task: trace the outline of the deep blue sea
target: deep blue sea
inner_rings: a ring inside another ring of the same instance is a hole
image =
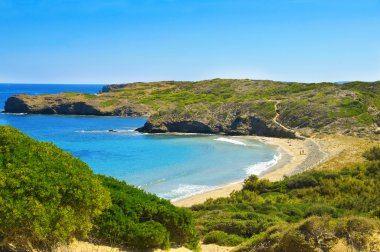
[[[278,153],[276,147],[257,141],[245,140],[235,137],[190,135],[192,136],[173,136],[140,134],[133,130],[145,124],[146,118],[95,117],[83,116],[27,115],[6,114],[0,113],[0,124],[14,126],[35,139],[50,142],[80,158],[90,166],[95,173],[112,176],[144,189],[166,199],[179,199],[213,189],[226,184],[242,180],[249,174],[258,174],[275,163]],[[56,93],[70,91],[97,93],[101,90],[102,85],[62,85],[18,84],[0,84],[0,107],[2,111],[6,98],[12,95],[22,93],[33,94]],[[110,128],[118,132],[109,132]]]

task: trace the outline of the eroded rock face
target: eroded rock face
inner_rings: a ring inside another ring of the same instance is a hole
[[[4,111],[10,113],[29,113],[31,112],[28,106],[23,100],[18,98],[14,96],[11,96],[13,97],[8,98],[5,104]]]
[[[172,132],[189,133],[212,134],[241,135],[251,135],[266,136],[290,138],[296,138],[294,132],[288,131],[276,126],[272,125],[267,125],[267,123],[259,118],[255,117],[245,119],[237,118],[230,124],[219,124],[213,125],[201,122],[195,120],[189,121],[182,121],[158,122],[154,120],[149,120],[142,128],[136,129],[140,132],[149,133],[165,133]]]
[[[207,125],[203,123],[195,121],[186,121],[168,122],[158,125],[153,124],[148,121],[144,126],[136,130],[140,131],[138,132],[151,133],[164,133],[168,132],[189,133],[197,133],[206,134],[219,133],[214,130],[213,130]]]

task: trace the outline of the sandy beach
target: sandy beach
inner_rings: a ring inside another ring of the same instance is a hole
[[[266,143],[278,146],[281,156],[276,164],[260,175],[261,178],[266,178],[272,181],[276,181],[281,179],[285,176],[290,176],[312,168],[326,160],[330,157],[329,153],[322,149],[319,140],[310,138],[304,140],[296,139],[273,138],[269,137],[246,136],[241,138],[258,140]],[[228,197],[232,191],[239,190],[242,188],[243,182],[237,182],[235,183],[228,184],[217,189],[183,199],[173,202],[176,206],[185,207],[189,207],[193,205],[202,203],[211,198]]]

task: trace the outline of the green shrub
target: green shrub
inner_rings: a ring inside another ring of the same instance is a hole
[[[73,238],[85,237],[92,227],[92,220],[101,214],[102,210],[108,207],[110,203],[109,193],[104,189],[99,180],[85,163],[58,148],[52,144],[40,142],[32,139],[13,128],[6,126],[0,126],[0,246],[11,243],[15,245],[28,248],[32,247],[45,250],[49,250],[59,243],[67,243]]]
[[[167,200],[161,199],[154,195],[146,193],[143,191],[111,177],[99,176],[103,184],[111,192],[112,206],[96,219],[96,227],[93,231],[92,236],[100,241],[108,244],[140,249],[145,248],[160,248],[164,249],[168,248],[170,244],[176,245],[185,245],[191,248],[195,248],[198,243],[198,237],[194,227],[191,213],[185,209],[175,207]]]
[[[348,242],[350,244],[357,248],[360,251],[364,249],[370,240],[373,230],[375,230],[377,223],[373,221],[366,218],[360,217],[350,217],[338,223],[336,230],[339,237],[345,238]]]
[[[254,175],[249,176],[244,182],[243,189],[246,190],[253,191],[257,193],[263,193],[268,188],[270,184],[269,180],[265,179],[260,179],[256,176]]]
[[[306,216],[322,216],[329,215],[335,218],[339,217],[342,215],[342,211],[340,211],[336,208],[328,205],[320,204],[321,205],[317,204],[312,206],[307,210]]]
[[[241,244],[244,240],[243,238],[236,235],[230,235],[222,231],[213,231],[205,235],[203,242],[206,244],[216,244],[222,246],[235,246]]]
[[[127,233],[126,241],[130,244],[135,248],[140,249],[152,249],[156,248],[169,249],[170,247],[170,235],[168,231],[164,226],[157,222],[150,220],[150,221],[134,224],[131,229],[129,233]]]
[[[368,160],[373,161],[377,160],[380,161],[380,147],[374,147],[364,153],[363,156]]]
[[[304,236],[299,232],[294,230],[291,230],[283,235],[282,239],[280,241],[280,245],[278,246],[282,248],[284,252],[293,252],[297,251],[302,252],[313,252],[315,251],[313,247],[306,241],[305,240]]]

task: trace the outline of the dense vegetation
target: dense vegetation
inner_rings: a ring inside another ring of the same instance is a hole
[[[350,241],[355,247],[366,246],[365,230],[378,229],[377,222],[371,219],[380,218],[380,147],[375,147],[363,154],[369,161],[362,164],[340,170],[309,171],[277,182],[271,182],[267,180],[261,180],[254,176],[249,177],[244,184],[243,190],[232,193],[230,197],[210,200],[203,204],[192,207],[198,228],[207,241],[211,239],[213,243],[228,245],[233,245],[230,241],[237,241],[236,236],[246,240],[245,250],[250,251],[254,248],[261,248],[265,251],[315,251],[311,249],[299,250],[295,248],[286,250],[275,250],[280,247],[306,244],[313,248],[334,245],[334,243],[326,245],[327,240],[335,241],[342,237],[356,234],[358,238]],[[318,226],[325,228],[323,233],[328,235],[321,237],[321,244],[311,244],[309,232],[318,232]],[[348,216],[359,216],[373,218],[369,219]],[[309,227],[312,231],[303,231]]]
[[[193,249],[197,247],[198,239],[192,220],[192,216],[189,210],[178,208],[174,206],[167,200],[161,199],[154,195],[145,193],[141,190],[110,177],[99,176],[104,186],[110,191],[112,200],[112,206],[101,215],[95,222],[96,227],[93,233],[93,237],[100,241],[108,244],[131,248],[143,249],[154,248],[161,248],[166,249],[172,246],[184,245]]]
[[[173,245],[185,245],[193,249],[197,247],[198,239],[194,226],[191,213],[187,210],[175,207],[168,201],[164,200],[112,178],[94,175],[88,166],[78,159],[49,143],[40,142],[32,139],[13,128],[6,126],[0,126],[0,249],[12,244],[18,248],[29,250],[33,248],[48,251],[61,244],[69,243],[73,238],[85,238],[119,246],[138,249],[157,248],[168,248]]]
[[[100,182],[85,163],[49,143],[38,142],[26,136],[14,128],[0,125],[0,247],[12,243],[25,248],[39,248],[46,250],[60,243],[69,242],[72,237],[85,237],[92,227],[92,220],[101,214],[102,210],[108,207],[110,203],[109,193],[102,187]]]
[[[367,83],[363,82],[354,82],[341,85],[330,83],[319,83],[313,84],[280,82],[264,80],[256,80],[214,79],[195,82],[179,82],[171,81],[147,83],[139,83],[107,86],[102,94],[94,95],[75,93],[67,93],[34,97],[24,95],[12,98],[7,103],[5,109],[10,112],[81,114],[143,116],[149,116],[149,123],[144,130],[150,132],[163,132],[170,131],[239,134],[249,134],[279,136],[290,136],[272,119],[279,113],[277,121],[288,128],[298,131],[305,135],[317,132],[334,133],[340,133],[363,136],[379,137],[380,117],[380,82]]]

